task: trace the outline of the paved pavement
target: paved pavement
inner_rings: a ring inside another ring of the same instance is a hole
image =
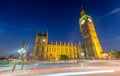
[[[120,60],[86,60],[82,61],[78,62],[80,63],[76,63],[72,62],[74,63],[68,62],[70,63],[62,62],[64,63],[58,62],[37,62],[33,64],[29,65],[25,65],[23,69],[24,70],[19,70],[21,69],[21,65],[17,65],[15,69],[16,70],[12,72],[11,69],[13,67],[0,67],[0,76],[120,76]]]

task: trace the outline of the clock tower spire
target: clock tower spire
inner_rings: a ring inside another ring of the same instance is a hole
[[[81,12],[81,16],[85,15],[86,13],[82,5],[81,7],[82,11]]]
[[[82,11],[81,12],[81,18],[79,19],[80,29],[82,33],[82,35],[84,42],[86,54],[86,57],[91,58],[101,58],[102,57],[102,53],[103,51],[101,45],[97,36],[96,29],[95,31],[94,24],[91,17],[90,16],[86,14],[85,9],[84,11],[83,7],[81,7]]]

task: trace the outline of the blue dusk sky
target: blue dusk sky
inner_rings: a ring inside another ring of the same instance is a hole
[[[21,48],[22,46],[22,42],[24,41],[28,41],[29,43],[29,51],[32,51],[33,49],[34,42],[35,38],[36,30],[39,29],[39,31],[44,32],[48,31],[49,35],[49,43],[50,41],[57,42],[55,41],[61,42],[59,41],[63,42],[78,43],[80,40],[83,45],[82,33],[81,35],[79,24],[79,20],[80,16],[81,6],[83,6],[87,14],[91,16],[95,25],[95,28],[99,39],[104,51],[110,51],[110,49],[113,49],[120,50],[120,0],[0,0],[0,56],[4,56],[12,54],[17,54],[17,50]]]

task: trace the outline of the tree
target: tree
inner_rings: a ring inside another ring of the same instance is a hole
[[[68,60],[70,58],[68,56],[64,55],[60,55],[60,60]]]
[[[14,57],[12,53],[9,57],[12,58]]]
[[[120,51],[112,51],[109,53],[111,57],[120,58]]]

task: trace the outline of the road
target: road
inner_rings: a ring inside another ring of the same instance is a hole
[[[37,62],[33,64],[29,65],[25,65],[23,69],[24,70],[19,70],[21,69],[21,65],[17,65],[15,71],[12,72],[11,69],[13,67],[0,67],[0,76],[120,76],[120,60],[83,60],[85,61],[81,61],[78,63],[70,63],[72,62],[68,63],[64,62],[65,63],[58,62],[60,63],[56,62],[52,63],[53,62]]]

